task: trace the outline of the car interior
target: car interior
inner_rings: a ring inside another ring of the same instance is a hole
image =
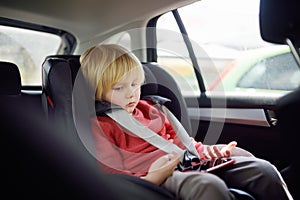
[[[172,100],[166,105],[195,139],[208,144],[225,144],[233,140],[238,141],[238,147],[234,149],[233,154],[262,157],[275,165],[281,173],[294,199],[299,199],[299,178],[299,162],[296,155],[300,100],[298,88],[282,96],[254,94],[212,93],[208,92],[196,56],[197,52],[189,37],[176,9],[198,2],[194,0],[184,0],[146,1],[130,0],[122,1],[114,0],[109,2],[103,1],[31,1],[27,3],[14,1],[0,1],[0,25],[36,30],[41,30],[58,35],[63,39],[58,51],[41,58],[40,69],[41,85],[33,85],[29,86],[25,84],[20,65],[0,58],[0,89],[1,131],[3,135],[1,146],[4,157],[1,178],[4,186],[2,195],[11,199],[19,197],[34,199],[60,199],[64,198],[87,199],[155,199],[175,199],[175,195],[160,187],[144,180],[126,175],[106,174],[99,169],[95,155],[89,121],[91,115],[94,111],[94,104],[80,70],[79,56],[87,48],[98,43],[107,43],[121,40],[116,35],[127,30],[136,41],[132,41],[134,52],[141,61],[145,71],[146,81],[142,88],[142,96],[155,94]],[[158,61],[157,37],[155,28],[160,16],[170,11],[176,19],[190,58],[198,85],[199,95],[186,95],[173,76]],[[260,0],[259,9],[260,34],[263,40],[271,43],[288,45],[295,61],[300,66],[300,19],[298,13],[299,3],[292,0]],[[233,189],[234,196],[240,200],[254,200],[250,193]],[[0,49],[8,48],[0,40]],[[253,111],[254,117],[248,118]],[[248,150],[243,152],[239,147]]]

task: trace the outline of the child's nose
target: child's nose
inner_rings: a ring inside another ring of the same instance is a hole
[[[130,99],[131,98],[134,96],[134,89],[132,88],[130,88],[127,90],[126,97]]]

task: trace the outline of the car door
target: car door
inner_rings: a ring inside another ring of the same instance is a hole
[[[179,85],[186,101],[187,107],[193,130],[192,136],[206,144],[227,143],[233,140],[237,142],[239,146],[248,150],[258,157],[264,158],[275,164],[281,170],[287,165],[280,147],[282,146],[280,133],[276,124],[276,118],[274,111],[277,99],[299,86],[299,81],[292,81],[290,77],[299,77],[297,66],[292,59],[281,58],[283,54],[290,54],[288,47],[284,46],[276,46],[264,41],[260,38],[258,19],[259,1],[246,0],[240,1],[229,0],[223,1],[213,0],[211,1],[200,1],[153,19],[149,23],[149,27],[155,27],[157,31],[146,40],[156,41],[156,49],[149,48],[148,61],[156,62],[170,72]],[[288,62],[292,69],[287,72],[280,71],[281,66]],[[290,87],[280,87],[287,84],[284,80],[290,80]],[[273,79],[277,80],[275,85],[270,83]],[[279,71],[269,74],[270,70]]]

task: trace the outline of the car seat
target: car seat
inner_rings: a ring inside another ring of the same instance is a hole
[[[78,145],[85,146],[91,155],[95,152],[94,149],[90,128],[90,121],[86,120],[89,116],[91,108],[89,102],[90,98],[86,98],[89,94],[85,84],[81,84],[83,79],[81,71],[78,74],[79,64],[79,56],[75,55],[57,55],[53,56],[48,56],[45,60],[42,67],[43,69],[43,97],[47,102],[44,108],[47,109],[49,123],[59,127],[68,137],[72,142]],[[154,184],[146,182],[147,181],[138,178],[125,175],[120,175],[122,179],[127,181],[129,185],[133,184],[133,185],[137,184],[142,190],[147,189],[148,193],[154,197],[160,199],[173,199],[175,195]],[[72,91],[78,89],[78,92],[72,92]],[[79,134],[84,131],[84,135]],[[80,104],[80,106],[76,106],[75,104]],[[73,107],[79,108],[74,110]]]
[[[84,144],[91,147],[92,145],[90,141],[92,140],[91,135],[87,135],[85,134],[91,130],[89,129],[90,121],[86,119],[89,118],[89,114],[94,108],[88,105],[94,105],[94,103],[87,102],[92,100],[92,98],[85,98],[90,95],[85,83],[81,84],[84,80],[80,70],[79,57],[78,55],[55,55],[51,56],[48,56],[43,64],[43,89],[45,97],[50,105],[51,106],[47,106],[50,118],[56,118],[60,119],[62,115],[69,118],[67,122],[63,124],[67,130],[71,130],[72,134],[75,130]],[[143,63],[145,74],[146,82],[141,89],[141,96],[148,95],[158,95],[166,97],[170,99],[172,103],[166,105],[174,114],[183,125],[187,131],[191,133],[191,127],[184,99],[175,81],[166,71],[156,64],[150,63]],[[237,199],[244,200],[253,200],[253,197],[243,191],[237,190],[232,190],[232,193],[236,195]],[[253,156],[250,153],[246,152],[245,155]],[[55,73],[65,73],[59,75],[55,75]],[[62,86],[62,84],[68,84],[68,86]],[[93,147],[89,150],[93,153]],[[84,136],[79,133],[84,132]],[[244,155],[243,150],[240,154]],[[63,69],[57,69],[54,68],[65,68]],[[65,94],[60,94],[61,92]]]

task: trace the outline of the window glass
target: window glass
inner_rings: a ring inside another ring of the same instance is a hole
[[[205,86],[207,91],[243,91],[268,92],[287,92],[296,88],[299,84],[299,70],[287,46],[270,44],[262,40],[259,29],[259,0],[203,0],[178,9],[180,15],[187,31],[189,38],[191,39],[204,81]],[[182,37],[173,38],[169,36],[176,33],[179,35],[180,32],[172,15],[169,13],[160,17],[157,24],[158,32],[157,30],[158,62],[173,73],[176,72],[175,78],[186,94],[197,94],[198,89],[195,85],[196,78],[192,69],[186,47],[177,43],[184,43]],[[172,49],[168,54],[160,49]],[[169,43],[171,47],[165,48],[164,43]],[[187,82],[190,88],[183,87]],[[169,31],[168,35],[163,31],[164,29]]]
[[[190,59],[188,51],[175,19],[171,12],[166,14],[159,18],[157,26],[157,46],[158,64],[167,70],[175,79],[183,94],[184,95],[197,95],[200,93],[198,84],[192,63]]]
[[[62,41],[59,36],[47,33],[24,29],[4,26],[0,26],[0,60],[15,63],[18,67],[20,71],[21,75],[22,85],[42,85],[41,74],[41,69],[42,63],[46,56],[57,53]]]
[[[291,53],[286,53],[274,56],[263,59],[256,63],[252,65],[252,66],[241,78],[237,83],[237,88],[255,88],[260,89],[283,90],[293,90],[299,85],[300,81],[300,71],[297,66]]]

